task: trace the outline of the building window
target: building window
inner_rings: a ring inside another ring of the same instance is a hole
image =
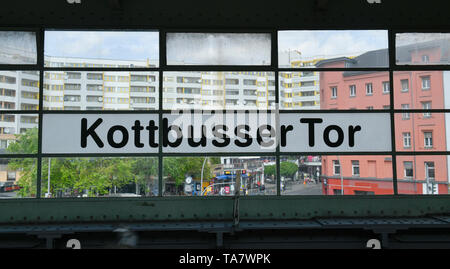
[[[430,89],[430,76],[423,76],[425,77],[421,77],[422,81],[422,90],[426,90]]]
[[[435,177],[435,167],[434,162],[425,162],[425,173],[426,179],[434,181]]]
[[[383,87],[383,93],[385,93],[385,94],[390,92],[390,85],[388,81],[386,81],[382,83]]]
[[[331,87],[331,98],[337,98],[337,87]]]
[[[403,133],[403,144],[404,148],[410,148],[411,146],[411,136],[410,132],[407,132]]]
[[[422,62],[425,63],[429,63],[429,56],[427,55],[422,55]]]
[[[432,132],[424,132],[424,144],[425,148],[432,148],[433,146]]]
[[[401,80],[401,88],[402,86],[401,91],[404,92],[408,92],[409,90],[409,83],[408,79],[405,79]]]
[[[356,96],[356,85],[350,85],[350,96],[352,97]]]
[[[369,110],[373,110],[373,106],[368,106],[367,109]]]
[[[422,107],[425,111],[426,108],[426,110],[431,109],[431,102],[429,101],[425,102],[422,102]],[[424,118],[429,118],[431,117],[431,113],[429,112],[424,112],[423,115]]]
[[[413,162],[409,161],[405,161],[404,163],[403,161],[404,167],[404,174],[405,178],[413,178],[413,173],[414,175],[413,170],[414,172],[413,167]]]
[[[360,172],[359,161],[352,161],[352,175],[355,176],[360,176]]]
[[[402,114],[402,118],[403,120],[407,120],[410,119],[410,113],[406,112],[403,112]],[[409,104],[402,104],[401,107],[403,109],[409,109]]]
[[[340,175],[340,164],[338,160],[333,160],[333,174],[336,175]]]
[[[373,90],[372,83],[367,83],[366,86],[366,95],[373,95]]]

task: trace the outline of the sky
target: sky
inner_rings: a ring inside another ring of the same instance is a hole
[[[217,34],[195,33],[169,33],[167,37],[167,49],[168,63],[206,64],[258,65],[270,65],[270,53],[271,43],[269,34]],[[130,32],[120,31],[116,32],[110,31],[45,31],[45,55],[50,56],[128,60],[144,60],[148,59],[155,60],[159,58],[158,47],[159,47],[158,32]],[[330,58],[342,56],[357,56],[367,51],[387,48],[388,44],[387,30],[338,30],[336,31],[280,31],[278,35],[278,43],[279,51],[300,51],[302,59],[321,58]]]
[[[387,31],[383,30],[337,30],[333,31],[280,31],[278,34],[278,43],[279,51],[295,50],[301,52],[301,57],[305,59],[312,58],[331,58],[343,56],[357,56],[365,52],[374,50],[383,49],[388,47],[388,36]]]
[[[156,61],[159,57],[159,32],[129,32],[121,31],[117,32],[109,31],[45,31],[45,56],[67,57],[90,58],[125,60],[139,60],[143,61],[148,59]]]

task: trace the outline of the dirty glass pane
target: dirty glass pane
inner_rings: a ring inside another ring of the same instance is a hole
[[[449,54],[450,44],[450,34],[446,33],[400,33],[396,35],[396,65],[426,65],[430,64],[439,65],[448,65],[450,62]]]
[[[448,169],[450,164],[448,155],[413,155],[409,156],[397,156],[397,167],[398,189],[398,194],[423,194],[434,195],[449,194],[449,171]]]
[[[387,53],[388,43],[388,35],[386,30],[340,30],[328,31],[318,30],[316,31],[278,31],[278,57],[279,67],[290,68],[311,68],[315,67],[326,68],[334,68],[389,67],[389,58]]]
[[[221,157],[164,157],[163,195],[168,196],[231,196],[235,195],[238,189],[236,185],[240,177],[240,196],[253,195],[276,195],[276,169],[272,169],[266,170],[266,167],[275,165],[275,157],[251,156]]]
[[[134,67],[154,67],[159,66],[159,36],[158,32],[120,31],[45,31],[45,46],[44,50],[46,67],[85,67],[89,68]]]
[[[0,64],[37,64],[36,34],[33,32],[27,32],[5,31],[0,31]]]
[[[267,33],[167,33],[167,63],[170,65],[271,65],[271,35]]]
[[[0,161],[0,199],[17,198],[27,198],[36,197],[37,168],[37,159],[29,158],[2,158]]]
[[[158,159],[154,157],[99,157],[85,158],[74,157],[70,158],[42,158],[42,165],[41,197],[50,198],[81,197],[145,197],[158,195]]]

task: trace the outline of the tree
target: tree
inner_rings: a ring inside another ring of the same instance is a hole
[[[132,172],[135,177],[135,183],[140,186],[144,186],[144,194],[146,195],[152,191],[152,187],[154,188],[155,183],[155,179],[157,179],[158,172],[158,162],[157,158],[133,158],[132,163]],[[156,182],[157,187],[158,182]]]
[[[298,166],[294,163],[290,162],[281,162],[280,165],[280,175],[283,177],[293,177],[298,170]],[[276,174],[276,165],[268,165],[264,167],[264,174],[268,176],[275,176]]]
[[[164,159],[164,163],[163,167],[164,171],[164,176],[172,178],[177,186],[183,183],[187,175],[197,179],[201,179],[201,173],[204,160],[204,157],[169,157]],[[210,179],[212,177],[211,166],[210,160],[206,162],[203,175],[204,180]],[[216,159],[211,160],[216,163],[217,159]]]
[[[107,195],[115,187],[120,188],[131,183],[135,183],[146,187],[146,193],[151,192],[149,184],[157,178],[158,164],[157,158],[136,158],[132,157],[116,158],[57,158],[43,159],[41,169],[41,194],[48,192],[55,194],[59,190],[72,192],[72,194],[79,193],[87,190],[89,196]],[[200,179],[204,157],[182,157],[176,158],[166,157],[163,164],[164,175],[172,178],[177,186],[181,185],[184,181],[186,176],[191,176],[195,179]],[[30,158],[12,158],[9,163],[9,169],[21,172],[18,184],[21,188],[18,195],[27,197],[36,195],[37,169],[36,159]],[[36,128],[27,130],[24,134],[17,135],[15,142],[11,143],[7,149],[7,153],[36,153],[38,144],[38,132]],[[206,180],[212,178],[211,164],[220,163],[220,158],[214,157],[207,159],[202,177]],[[50,192],[47,185],[49,161],[50,163]]]
[[[36,196],[37,163],[35,159],[29,158],[13,158],[9,160],[8,166],[8,170],[19,171],[20,175],[20,178],[17,183],[21,188],[18,193],[19,196],[24,197]],[[30,154],[37,153],[38,143],[38,131],[37,127],[32,129],[29,129],[25,132],[21,134],[16,135],[16,140],[8,146],[7,150],[6,148],[7,153],[18,154]]]

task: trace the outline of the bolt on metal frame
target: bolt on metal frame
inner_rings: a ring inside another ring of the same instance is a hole
[[[437,71],[450,70],[450,65],[397,65],[395,53],[395,37],[397,33],[418,32],[414,29],[406,30],[387,29],[388,39],[389,66],[380,68],[280,68],[278,64],[278,31],[285,30],[310,30],[308,29],[272,29],[266,30],[244,29],[174,29],[154,28],[98,29],[94,28],[84,29],[62,29],[48,28],[48,30],[106,31],[110,30],[129,31],[138,30],[159,31],[159,66],[148,68],[93,68],[71,67],[44,67],[44,41],[46,27],[37,28],[9,27],[0,29],[2,31],[30,31],[35,32],[37,45],[37,63],[31,65],[17,64],[0,64],[0,71],[19,71],[28,70],[39,71],[39,110],[8,110],[0,109],[0,114],[37,114],[39,119],[38,126],[38,146],[37,153],[23,154],[0,154],[0,158],[33,158],[37,160],[37,171],[36,198],[41,198],[42,166],[42,159],[50,157],[158,157],[158,196],[163,197],[163,163],[164,157],[171,157],[194,156],[190,153],[163,153],[162,143],[160,141],[158,153],[123,153],[117,154],[113,153],[97,154],[48,154],[42,153],[42,127],[43,115],[48,114],[120,114],[159,114],[159,130],[161,130],[163,115],[172,111],[163,109],[163,80],[164,72],[171,71],[208,71],[212,72],[241,71],[250,71],[273,72],[275,81],[275,97],[276,127],[278,132],[280,127],[279,114],[290,113],[362,113],[389,113],[391,122],[391,151],[381,152],[347,152],[343,153],[329,152],[313,152],[314,155],[328,155],[332,156],[341,155],[388,155],[392,156],[393,195],[398,195],[397,176],[397,156],[430,155],[450,155],[450,151],[397,151],[395,141],[395,115],[403,112],[414,113],[424,112],[443,113],[450,113],[450,109],[394,109],[394,71],[408,71],[431,70]],[[158,72],[159,81],[158,98],[159,102],[157,111],[112,111],[95,110],[83,111],[56,111],[44,110],[43,105],[44,73],[47,71],[137,71]],[[312,71],[317,72],[350,71],[381,71],[389,73],[390,95],[390,109],[360,110],[279,110],[279,74],[283,72],[295,72]],[[267,33],[271,35],[271,66],[211,65],[199,65],[191,66],[167,65],[166,58],[166,35],[169,32],[233,33]],[[222,152],[201,154],[205,156],[225,157],[244,156],[268,156],[276,158],[276,176],[277,196],[281,196],[280,156],[293,156],[310,155],[312,152],[287,152],[281,153],[277,135],[277,146],[275,152],[228,153]],[[274,112],[271,110],[257,110],[256,113],[261,112]],[[163,140],[163,133],[159,131],[159,141]],[[441,32],[431,30],[422,32]]]

